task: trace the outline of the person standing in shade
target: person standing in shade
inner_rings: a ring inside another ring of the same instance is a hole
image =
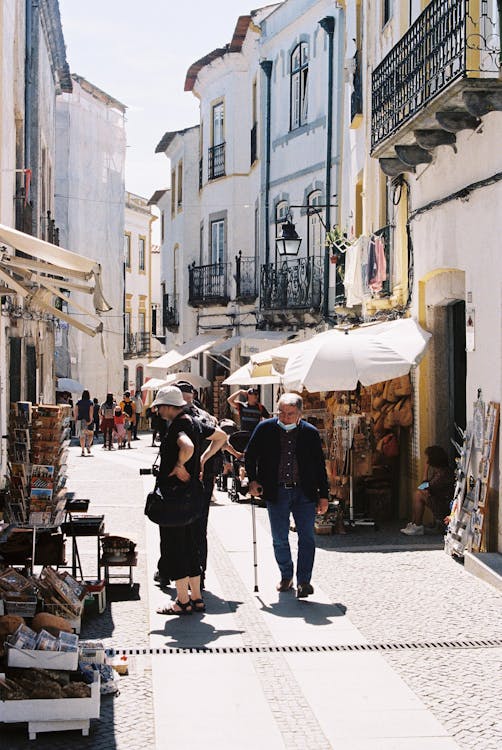
[[[293,588],[293,563],[289,541],[290,514],[293,514],[298,536],[298,554],[296,571],[297,585],[297,598],[305,598],[314,592],[311,582],[315,553],[314,521],[316,513],[326,513],[328,506],[328,482],[320,435],[317,429],[302,418],[303,401],[299,394],[287,393],[281,396],[278,403],[278,417],[266,420],[258,424],[252,435],[245,452],[245,467],[250,482],[249,489],[251,496],[263,495],[266,501],[271,528],[275,558],[282,578],[277,586],[277,591],[284,592]]]
[[[143,409],[144,405],[141,395],[141,391],[137,390],[134,395],[135,415],[135,419],[132,430],[132,439],[135,441],[139,440],[137,433],[140,419],[143,413]]]
[[[259,394],[257,388],[251,387],[246,390],[239,390],[232,394],[227,400],[232,410],[238,413],[240,421],[240,430],[252,433],[257,424],[264,419],[268,419],[270,415],[266,408],[259,402]],[[247,397],[245,401],[240,398],[243,396]]]
[[[92,444],[94,425],[94,405],[88,390],[83,390],[81,399],[74,405],[74,416],[75,422],[79,424],[80,432],[80,436],[81,456],[90,455],[91,451],[90,448]]]

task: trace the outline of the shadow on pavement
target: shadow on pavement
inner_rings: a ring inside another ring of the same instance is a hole
[[[246,631],[233,629],[217,629],[209,623],[204,621],[200,615],[193,615],[190,617],[178,617],[170,616],[163,630],[154,630],[149,632],[155,635],[164,635],[170,639],[166,641],[165,646],[171,648],[202,648],[212,643],[225,636],[240,635]]]
[[[330,618],[344,616],[347,610],[346,606],[340,603],[328,604],[304,600],[291,602],[291,594],[284,594],[279,601],[268,605],[258,597],[263,611],[279,617],[302,619],[308,624],[319,625],[328,625],[332,624]],[[283,601],[288,596],[288,602]]]

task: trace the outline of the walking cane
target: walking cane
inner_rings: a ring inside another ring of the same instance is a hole
[[[256,501],[253,496],[251,500],[252,516],[252,522],[253,544],[253,553],[254,575],[254,591],[255,593],[259,591],[258,586],[258,569],[257,552],[256,529],[256,522],[255,505]]]

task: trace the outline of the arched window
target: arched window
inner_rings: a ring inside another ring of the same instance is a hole
[[[307,122],[308,110],[308,47],[307,43],[303,42],[296,46],[291,55],[290,123],[290,129],[293,130],[303,125]]]
[[[144,380],[144,373],[143,366],[141,365],[137,365],[136,370],[136,381],[135,390],[136,392],[140,391],[142,384],[143,386]]]
[[[313,208],[308,213],[308,223],[307,250],[308,256],[320,256],[323,254],[324,240],[324,231],[321,218],[324,220],[324,208],[316,210],[315,207],[320,205],[322,201],[322,197],[320,191],[314,191],[308,195],[308,206]]]

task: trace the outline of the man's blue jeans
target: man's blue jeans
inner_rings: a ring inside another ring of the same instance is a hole
[[[293,579],[293,564],[289,541],[290,513],[293,514],[298,536],[297,583],[310,583],[315,555],[315,543],[314,524],[316,512],[316,504],[307,498],[300,487],[288,489],[279,487],[276,501],[267,503],[273,541],[274,552],[281,574],[281,579]]]

